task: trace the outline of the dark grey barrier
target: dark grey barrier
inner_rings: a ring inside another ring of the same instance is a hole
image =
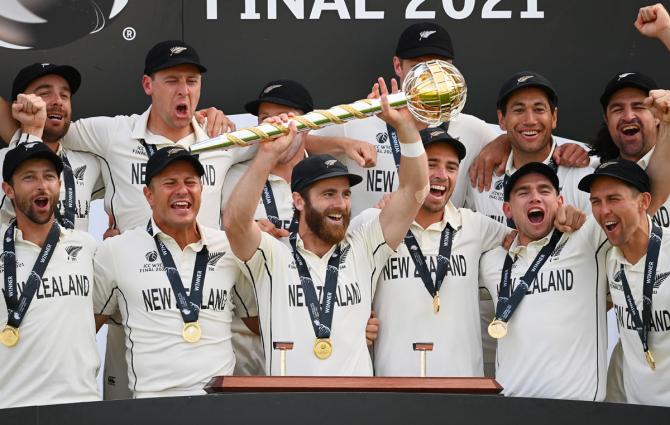
[[[225,394],[187,397],[100,402],[0,410],[0,424],[45,425],[81,425],[159,424],[163,425],[252,424],[263,423],[324,425],[393,424],[431,425],[440,424],[506,424],[523,425],[608,424],[670,424],[670,408],[602,403],[465,395],[364,393],[265,393],[261,394]]]

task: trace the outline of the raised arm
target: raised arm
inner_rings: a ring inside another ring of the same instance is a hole
[[[234,254],[240,259],[244,261],[250,260],[261,243],[261,231],[254,219],[255,212],[265,184],[270,173],[280,157],[290,146],[296,133],[295,124],[291,124],[289,134],[269,142],[261,143],[256,156],[247,170],[236,186],[230,197],[224,213],[224,227]]]
[[[638,31],[644,36],[651,38],[656,38],[662,42],[669,51],[670,49],[670,17],[667,11],[662,4],[658,3],[657,4],[641,8],[634,24]]]
[[[12,137],[18,128],[18,125],[14,119],[12,118],[11,105],[8,101],[1,97],[0,98],[0,136],[8,145]]]
[[[374,146],[369,143],[345,137],[327,136],[322,136],[307,134],[305,137],[305,145],[306,149],[311,155],[318,154],[329,154],[333,155],[344,154],[349,158],[355,161],[362,167],[368,168],[376,165],[377,152]]]
[[[428,167],[427,159],[420,136],[412,116],[406,108],[395,110],[390,108],[387,97],[388,90],[384,81],[381,77],[378,84],[381,96],[382,112],[378,115],[396,129],[401,147],[401,158],[399,172],[399,186],[386,207],[381,212],[379,218],[385,241],[392,249],[396,249],[404,237],[429,191]],[[398,89],[396,80],[392,80],[392,88],[394,92]]]
[[[656,117],[660,120],[656,145],[648,166],[646,170],[651,182],[651,190],[652,200],[648,210],[648,214],[654,214],[665,202],[670,194],[670,168],[668,165],[670,162],[670,90],[651,90],[645,103],[652,108]]]
[[[12,117],[20,124],[22,133],[32,135],[41,139],[46,121],[46,104],[42,98],[33,94],[19,94],[17,100],[11,107]]]

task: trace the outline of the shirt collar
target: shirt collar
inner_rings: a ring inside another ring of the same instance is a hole
[[[509,177],[517,170],[514,166],[513,150],[508,157],[505,172]],[[552,136],[552,144],[551,149],[549,154],[543,161],[544,164],[549,164],[557,145]]]
[[[299,234],[296,234],[296,247],[301,254],[305,253],[314,257],[319,258],[316,254],[309,250],[304,247],[304,243],[302,239]],[[329,260],[332,254],[336,248],[338,244],[334,244],[320,259]],[[344,241],[339,243],[342,245]]]
[[[414,226],[422,230],[426,230],[432,229],[441,231],[445,228],[447,224],[451,225],[452,229],[457,229],[461,227],[462,223],[462,219],[460,211],[456,208],[450,200],[447,203],[445,207],[443,217],[441,221],[436,223],[433,223],[424,229],[415,221],[411,224]]]
[[[131,136],[134,139],[139,140],[144,139],[147,143],[151,143],[150,136],[148,129],[148,120],[152,107],[150,106],[133,125]],[[191,122],[191,126],[195,133],[195,137],[197,141],[205,140],[209,138],[207,134],[198,123],[194,116]]]
[[[648,153],[643,156],[637,163],[642,169],[646,170],[649,164],[650,159],[654,151],[655,147],[655,146],[650,149]]]
[[[12,137],[10,142],[8,146],[11,149],[15,148],[18,145],[20,136],[23,134],[20,128],[16,130],[16,131]],[[29,135],[27,142],[43,142],[42,139],[32,135]],[[59,140],[58,148],[56,154],[61,157],[65,156],[62,145]]]
[[[196,219],[196,223],[200,236],[200,240],[190,244],[186,246],[189,247],[195,252],[201,251],[208,243],[205,228],[201,226],[199,222]],[[158,236],[161,240],[168,240],[174,242],[176,245],[176,242],[173,237],[162,231],[155,221],[152,216],[151,223],[154,234]]]
[[[550,240],[556,228],[552,228],[552,230],[544,237],[540,239],[531,242],[527,245],[520,245],[519,239],[519,235],[516,236],[509,250],[509,253],[516,257],[522,254],[530,246],[539,248],[538,250],[545,246]]]
[[[28,241],[23,239],[22,231],[16,226],[14,236],[15,243],[24,243],[36,246],[33,242]],[[66,235],[67,229],[63,226],[59,224],[59,230],[60,234],[59,237],[59,241]],[[3,225],[2,228],[2,234],[3,238],[8,226],[9,225]]]

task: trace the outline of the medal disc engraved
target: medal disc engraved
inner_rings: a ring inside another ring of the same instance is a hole
[[[497,339],[501,339],[507,335],[507,323],[497,319],[495,319],[489,324],[488,328],[488,332],[491,337]]]
[[[434,314],[435,314],[439,313],[440,309],[440,302],[439,295],[435,295],[433,298],[433,310]]]
[[[198,322],[188,322],[190,323],[185,323],[183,328],[182,335],[183,339],[189,343],[193,343],[198,342],[201,338],[202,334],[202,330]]]
[[[0,332],[0,342],[7,347],[13,347],[18,343],[19,339],[19,331],[18,329],[8,325],[6,325]]]
[[[645,352],[645,357],[648,364],[651,370],[654,371],[656,367],[655,359],[654,358],[650,350]]]
[[[330,357],[332,353],[332,344],[330,339],[324,339],[320,338],[316,339],[313,350],[316,357],[322,360],[324,360]]]

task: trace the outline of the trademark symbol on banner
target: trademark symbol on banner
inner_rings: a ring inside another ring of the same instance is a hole
[[[136,30],[132,27],[127,27],[122,30],[122,34],[123,38],[127,41],[131,41],[135,39],[136,35]]]

